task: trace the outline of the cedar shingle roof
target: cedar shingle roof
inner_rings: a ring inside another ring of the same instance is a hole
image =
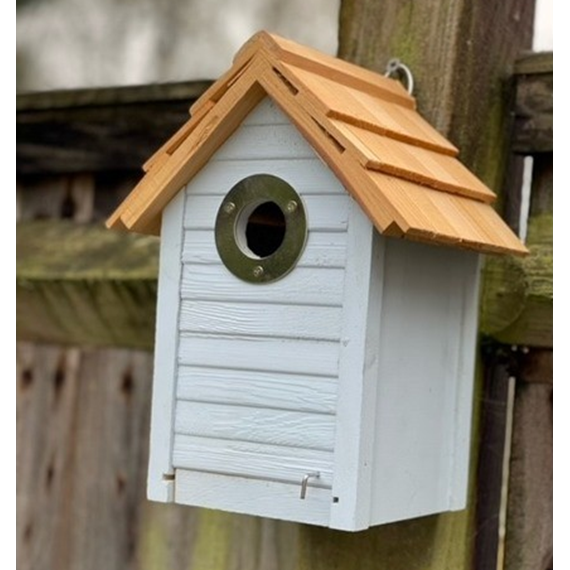
[[[236,55],[233,66],[212,85],[192,107],[190,120],[144,164],[145,176],[108,221],[108,226],[146,233],[159,233],[162,210],[173,197],[202,167],[235,130],[250,111],[267,95],[274,100],[338,177],[382,234],[478,250],[484,252],[524,254],[528,251],[493,209],[494,193],[457,160],[457,149],[422,118],[415,110],[415,101],[399,82],[268,33],[260,32],[247,42]]]

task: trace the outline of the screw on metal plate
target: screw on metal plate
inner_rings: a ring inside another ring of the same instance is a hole
[[[235,203],[231,202],[227,202],[224,206],[223,208],[225,213],[227,214],[231,214],[235,209],[236,208]]]
[[[403,78],[407,90],[410,95],[412,95],[414,86],[414,82],[413,75],[409,67],[401,62],[398,58],[391,58],[388,63],[384,75],[387,77],[393,77],[395,76],[401,79]]]
[[[253,272],[254,277],[258,278],[262,276],[264,274],[264,270],[263,267],[258,265],[259,266],[254,267]]]
[[[300,499],[305,499],[306,497],[308,483],[311,478],[316,478],[316,479],[320,478],[320,472],[316,471],[317,472],[310,472],[305,474],[302,480],[301,484]]]
[[[296,201],[292,200],[288,202],[286,206],[286,209],[288,213],[292,213],[296,211],[298,207],[298,205]]]

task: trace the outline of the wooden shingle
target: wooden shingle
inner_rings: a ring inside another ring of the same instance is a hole
[[[457,149],[415,112],[415,101],[399,82],[266,32],[260,32],[247,42],[235,57],[233,66],[191,107],[191,119],[144,164],[145,176],[108,221],[109,227],[147,233],[160,233],[161,210],[202,167],[235,130],[251,110],[266,96],[273,99],[337,176],[370,219],[380,233],[432,243],[437,243],[492,253],[526,254],[527,250],[491,206],[496,195],[456,159]]]

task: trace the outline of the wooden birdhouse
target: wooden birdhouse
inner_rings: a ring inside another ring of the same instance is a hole
[[[353,531],[388,522],[465,508],[478,308],[479,259],[481,252],[523,254],[527,251],[491,207],[495,195],[456,159],[457,149],[416,113],[414,100],[399,82],[261,31],[239,51],[231,68],[191,107],[191,118],[144,166],[146,175],[109,220],[109,227],[161,235],[161,245],[148,494],[151,499],[302,522]]]

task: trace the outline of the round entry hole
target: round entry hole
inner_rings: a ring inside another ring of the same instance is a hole
[[[267,201],[260,204],[253,209],[249,215],[245,212],[244,226],[245,242],[248,250],[256,256],[260,258],[268,257],[278,250],[284,240],[286,229],[286,221],[284,213],[278,205],[272,201]]]

